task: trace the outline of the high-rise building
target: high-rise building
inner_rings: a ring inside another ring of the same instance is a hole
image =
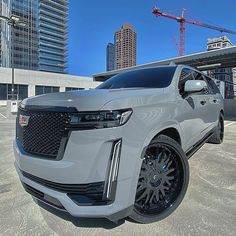
[[[36,0],[39,2],[38,15],[39,40],[39,70],[43,71],[47,71],[64,73],[67,67],[67,37],[68,5],[68,0]]]
[[[232,98],[235,96],[236,90],[236,68],[219,68],[221,69],[217,69],[209,71],[208,72],[211,76],[217,80],[219,80],[225,82],[225,98]],[[232,42],[230,41],[228,37],[224,36],[216,38],[208,39],[207,44],[207,49],[208,51],[213,50],[234,46]]]
[[[36,8],[37,10],[36,0],[23,0],[19,1],[13,0],[0,0],[0,15],[3,16],[9,17],[13,15],[20,17],[21,20],[28,24],[23,28],[19,27],[18,26],[14,28],[9,25],[7,21],[1,20],[0,23],[1,30],[0,33],[0,43],[1,47],[0,62],[0,66],[5,67],[11,67],[12,65],[17,68],[28,69],[37,69],[37,62],[38,44],[37,40],[36,19]]]
[[[117,31],[116,31],[114,39],[115,39],[115,68],[118,69],[134,66],[136,65],[136,32],[134,32],[132,25],[128,24],[126,24],[122,26],[122,28]]]
[[[115,47],[113,43],[109,43],[107,44],[106,53],[106,67],[107,71],[110,71],[115,69]]]
[[[67,65],[67,31],[68,9],[68,0],[0,0],[0,15],[9,17],[16,14],[22,21],[26,22],[26,27],[16,27],[14,28],[8,25],[6,21],[0,20],[1,30],[1,40],[0,44],[1,48],[0,66],[5,67],[11,67],[12,65],[16,68],[54,72],[59,73],[66,73]]]
[[[10,51],[11,46],[11,42],[10,38],[11,32],[10,26],[7,23],[7,22],[0,20],[0,66],[5,67],[10,67],[11,63],[10,64],[11,58],[11,49]],[[11,13],[11,6],[10,1],[12,0],[7,0],[5,1],[1,0],[0,3],[0,15],[6,16],[9,17]]]

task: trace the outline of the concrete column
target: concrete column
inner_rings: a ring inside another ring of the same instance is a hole
[[[59,92],[65,92],[66,91],[66,87],[60,87]]]
[[[28,88],[28,97],[35,96],[35,85],[29,85]]]

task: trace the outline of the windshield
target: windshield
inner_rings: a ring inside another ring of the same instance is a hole
[[[171,82],[176,69],[176,66],[170,66],[166,67],[162,67],[150,68],[136,70],[122,73],[114,76],[109,79],[97,87],[97,89],[110,89],[131,88],[164,88],[169,86]]]

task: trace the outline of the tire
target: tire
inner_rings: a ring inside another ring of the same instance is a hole
[[[180,145],[176,141],[165,135],[160,135],[155,140],[150,143],[144,151],[143,160],[138,181],[133,212],[130,217],[135,221],[141,223],[152,223],[163,219],[172,213],[179,205],[183,199],[188,187],[189,177],[189,167],[187,158]]]
[[[208,139],[208,143],[217,144],[221,144],[223,142],[224,136],[224,117],[222,113],[220,113],[218,121],[218,124],[213,134],[209,140]]]

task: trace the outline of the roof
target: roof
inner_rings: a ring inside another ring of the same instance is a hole
[[[182,64],[194,67],[198,69],[199,70],[206,70],[220,68],[227,68],[236,67],[236,46],[225,48],[224,48],[192,54],[180,57],[172,58],[158,61],[145,64],[138,65],[136,66],[123,69],[115,70],[107,72],[100,73],[93,76],[95,81],[104,81],[108,79],[112,76],[120,73],[123,72],[135,69],[143,68],[160,66],[172,64],[172,63],[178,65],[178,64]]]

